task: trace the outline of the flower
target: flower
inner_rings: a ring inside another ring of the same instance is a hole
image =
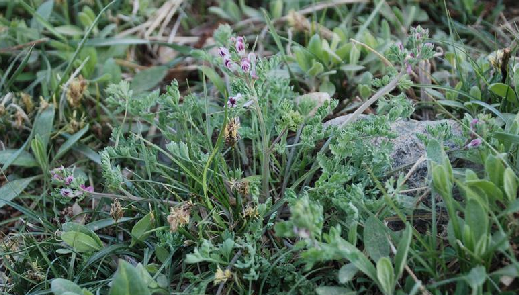
[[[65,178],[65,183],[66,185],[70,185],[73,181],[74,180],[74,176],[71,175]]]
[[[251,68],[251,64],[248,59],[244,58],[243,60],[242,58],[241,65],[241,69],[245,72],[249,72],[250,68]]]
[[[230,55],[229,50],[227,48],[223,47],[219,47],[219,55],[222,57],[226,57]]]
[[[467,148],[476,148],[481,145],[482,141],[480,138],[475,138],[477,139],[473,139],[467,146]]]
[[[224,271],[218,266],[217,270],[216,271],[214,279],[214,283],[215,285],[221,283],[223,283],[230,279],[232,276],[231,270],[227,269]]]
[[[473,130],[478,123],[480,121],[476,118],[475,118],[471,120],[470,125]]]
[[[88,186],[88,187],[83,184],[81,184],[80,187],[83,191],[91,193],[95,192],[94,191],[94,190],[93,186]]]
[[[60,194],[64,197],[73,197],[74,195],[73,196],[73,191],[69,188],[63,188],[60,190]]]
[[[406,68],[407,74],[411,75],[412,73],[412,68],[410,64],[408,62]]]
[[[404,51],[404,48],[402,42],[399,41],[399,43],[398,41],[395,45],[398,47],[400,51]]]
[[[237,95],[233,97],[229,97],[227,104],[228,106],[232,108],[236,107],[239,100],[241,100],[242,96],[241,94],[237,94]]]
[[[182,205],[178,206],[175,208],[170,208],[170,213],[167,217],[167,220],[170,225],[170,231],[173,232],[177,232],[179,227],[183,226],[189,223],[192,204],[191,202],[187,202]]]
[[[245,45],[244,38],[242,37],[238,37],[236,40],[235,47],[238,54],[242,56],[245,55]]]

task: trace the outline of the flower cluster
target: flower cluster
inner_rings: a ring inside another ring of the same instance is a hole
[[[415,28],[411,28],[411,33],[407,41],[406,46],[401,42],[398,42],[391,46],[387,55],[389,59],[404,65],[408,74],[412,74],[412,66],[422,60],[426,60],[432,58],[435,52],[433,43],[425,42],[429,36],[428,30],[419,26]]]
[[[233,73],[249,75],[251,78],[256,79],[258,78],[255,67],[256,63],[256,56],[253,52],[247,53],[246,49],[246,45],[244,37],[231,37],[231,42],[235,46],[228,48],[223,46],[219,48],[219,55],[222,57],[224,66]]]
[[[72,199],[77,198],[82,199],[85,194],[94,192],[93,186],[85,186],[85,179],[81,177],[75,177],[73,169],[65,168],[61,166],[50,171],[52,182],[58,187],[53,195],[57,198],[64,203],[66,203]]]

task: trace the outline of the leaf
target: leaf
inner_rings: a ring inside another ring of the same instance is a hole
[[[386,236],[386,228],[376,217],[372,216],[365,221],[364,227],[364,240],[365,248],[367,252],[373,261],[377,261],[383,257],[389,256],[390,252],[390,247],[389,242]]]
[[[315,290],[318,295],[353,295],[357,293],[348,288],[333,286],[320,286],[315,289]]]
[[[0,189],[0,208],[4,206],[6,203],[6,201],[11,201],[21,193],[23,192],[23,190],[37,177],[30,177],[28,178],[18,179],[10,181],[3,185]]]
[[[110,81],[115,84],[119,83],[121,80],[121,75],[122,75],[120,66],[117,64],[113,58],[110,58],[104,63],[103,68],[103,72],[104,74],[108,74],[111,76]]]
[[[34,136],[39,135],[41,138],[42,145],[45,149],[48,145],[53,127],[53,123],[55,114],[55,107],[51,104],[44,110],[43,110],[35,120],[34,125]]]
[[[320,60],[322,60],[323,56],[322,51],[322,43],[320,38],[318,34],[314,34],[311,38],[308,45],[308,50]]]
[[[487,278],[486,271],[484,266],[480,266],[472,268],[468,275],[467,274],[465,278],[467,282],[471,287],[472,289],[476,289],[481,286],[483,285]]]
[[[512,134],[504,132],[495,132],[494,135],[494,137],[502,141],[510,143],[519,144],[519,135]]]
[[[87,252],[93,252],[102,249],[102,245],[98,244],[92,237],[81,232],[73,231],[70,231],[61,233],[61,239],[67,244],[72,247],[75,251],[80,253]]]
[[[132,81],[130,89],[137,93],[143,92],[151,89],[155,87],[163,80],[167,73],[168,68],[164,66],[155,66],[157,67],[152,67],[145,70],[141,71],[135,75]]]
[[[465,210],[465,224],[468,225],[474,238],[474,241],[479,241],[482,236],[486,236],[487,234],[489,223],[489,218],[487,213],[479,202],[474,199],[470,199],[472,200],[468,200]]]
[[[496,186],[501,187],[503,186],[504,171],[505,171],[504,165],[501,160],[493,155],[489,155],[486,160],[485,163],[485,171],[488,177]]]
[[[215,85],[218,90],[222,95],[226,96],[226,89],[224,81],[221,78],[216,72],[215,70],[211,68],[206,66],[203,66],[200,68],[204,75],[208,77],[211,82]]]
[[[389,258],[384,256],[383,258],[379,259],[376,265],[377,272],[377,276],[380,286],[382,290],[385,294],[393,294],[393,292],[395,281],[395,277],[393,267]]]
[[[445,96],[440,92],[431,88],[425,88],[425,92],[426,92],[430,95],[436,98],[441,100],[445,100]]]
[[[489,90],[495,94],[506,100],[510,102],[517,102],[517,97],[513,89],[509,86],[505,84],[501,83],[494,83],[489,86]]]
[[[69,149],[73,147],[80,138],[88,131],[89,127],[88,123],[86,126],[68,138],[60,147],[58,151],[54,157],[53,161],[55,161],[63,156]]]
[[[351,281],[358,271],[358,269],[354,264],[350,263],[347,264],[343,266],[342,266],[338,273],[338,279],[341,284],[344,284],[350,281]]]
[[[86,226],[75,222],[68,222],[62,225],[62,230],[66,232],[71,231],[75,231],[80,232],[89,236],[95,240],[97,244],[102,245],[102,243],[100,239],[97,234],[96,234]]]
[[[132,295],[136,294],[143,295],[151,295],[151,294],[147,286],[141,277],[141,274],[137,270],[137,269],[124,260],[120,259],[118,268],[113,280],[112,285],[109,292],[109,295]]]
[[[154,217],[153,219],[153,214],[151,211],[135,224],[131,231],[132,239],[130,247],[136,244],[137,242],[145,240],[150,233],[149,232],[153,227]]]
[[[401,239],[398,245],[397,252],[395,256],[395,278],[399,279],[403,272],[406,263],[409,250],[412,238],[412,227],[408,224],[406,224],[406,228],[403,232]]]
[[[504,189],[509,201],[514,201],[517,197],[518,185],[517,181],[517,177],[511,168],[507,167],[505,171],[504,176]]]
[[[29,168],[30,167],[37,167],[38,165],[37,161],[36,160],[31,153],[28,152],[24,150],[22,150],[11,164],[12,165],[16,166]],[[0,164],[5,164],[11,156],[12,157],[16,152],[17,154],[18,150],[12,149],[7,149],[0,151]]]
[[[363,273],[376,282],[377,278],[376,267],[371,262],[364,254],[353,245],[346,241],[340,238],[336,241],[337,243],[337,249],[342,256],[347,259],[359,269]]]
[[[52,280],[51,285],[51,290],[54,294],[55,295],[65,295],[66,293],[79,294],[77,295],[83,294],[82,290],[78,285],[71,281],[65,279],[59,278]]]

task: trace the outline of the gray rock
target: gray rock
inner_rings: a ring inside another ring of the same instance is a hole
[[[427,134],[427,129],[429,126],[433,127],[443,123],[450,125],[454,137],[458,137],[462,135],[462,129],[456,121],[444,119],[445,120],[431,121],[400,120],[391,124],[392,131],[396,133],[397,137],[391,140],[393,146],[393,150],[391,156],[394,170],[400,170],[406,174],[411,168],[421,157],[426,155],[426,149],[423,143],[418,139],[417,134]],[[427,175],[427,164],[424,160],[417,168],[409,178],[406,183],[410,189],[424,186]],[[325,126],[333,125],[338,126],[342,124],[350,115],[340,116],[325,123]],[[454,148],[456,145],[453,141],[444,143],[450,148]],[[361,116],[360,119],[367,117]]]

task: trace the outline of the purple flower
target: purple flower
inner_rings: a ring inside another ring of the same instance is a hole
[[[227,67],[229,69],[231,69],[233,64],[232,60],[230,58],[226,57],[224,60],[224,64],[226,68]]]
[[[229,50],[227,48],[223,47],[219,47],[219,54],[221,57],[225,57],[229,56]]]
[[[476,118],[475,118],[471,120],[470,125],[472,129],[474,129],[478,123],[480,121]]]
[[[65,178],[65,183],[66,185],[70,185],[72,183],[74,179],[74,178],[72,175]]]
[[[425,43],[424,45],[428,47],[434,48],[433,47],[435,46],[431,43]]]
[[[94,192],[94,190],[93,186],[88,186],[88,187],[83,184],[81,184],[80,187],[82,190],[87,192],[92,193]]]
[[[244,58],[243,60],[242,58],[241,65],[241,69],[245,72],[249,72],[249,71],[251,67],[251,65],[248,59]]]
[[[400,42],[400,41],[396,43],[396,45],[399,49],[400,51],[404,51],[404,48],[402,42]]]
[[[235,46],[236,49],[239,54],[239,55],[243,56],[245,53],[245,47],[244,38],[242,37],[238,37],[236,41]]]
[[[467,146],[467,148],[476,148],[481,145],[482,141],[480,138],[476,138],[478,139],[473,139]]]
[[[242,96],[241,94],[237,94],[237,95],[233,97],[229,97],[227,104],[228,106],[232,108],[236,107],[239,100],[241,100]]]
[[[407,62],[406,70],[409,75],[413,74],[412,73],[412,68],[410,64],[408,63]]]
[[[67,188],[62,188],[60,191],[61,195],[64,197],[72,197],[73,195],[73,191],[71,189]]]

